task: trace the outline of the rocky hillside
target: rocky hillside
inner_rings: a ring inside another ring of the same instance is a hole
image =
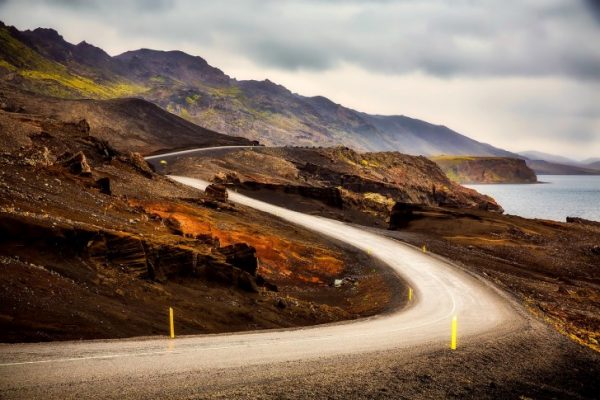
[[[240,81],[231,78],[218,69],[208,65],[204,59],[176,51],[167,52],[144,49],[129,52],[113,57],[96,47],[85,42],[76,45],[68,43],[54,30],[41,28],[24,32],[0,25],[0,75],[3,80],[39,93],[72,98],[111,98],[131,96],[142,97],[187,120],[215,131],[259,141],[267,145],[306,145],[333,146],[342,144],[361,151],[379,151],[392,150],[414,155],[453,154],[512,156],[510,153],[471,139],[448,128],[403,116],[385,116],[364,114],[335,103],[324,97],[308,97],[302,96],[270,81]]]
[[[405,294],[397,281],[366,256],[322,239],[307,231],[256,211],[230,203],[223,188],[218,186],[202,192],[177,184],[154,172],[139,154],[118,150],[128,144],[116,134],[118,146],[96,136],[85,119],[74,123],[57,115],[34,113],[10,102],[17,110],[0,110],[0,341],[32,341],[123,337],[167,334],[168,307],[175,308],[177,334],[204,333],[308,325],[364,316],[380,312]],[[336,279],[344,280],[340,288],[330,285]]]
[[[485,183],[533,183],[537,182],[537,177],[534,171],[530,169],[524,160],[520,159],[500,157],[477,157],[437,156],[431,158],[444,172],[451,180],[462,184]]]
[[[253,148],[199,153],[194,156],[170,161],[166,172],[198,177],[230,184],[253,191],[281,192],[319,200],[328,205],[343,209],[353,210],[386,220],[392,208],[396,202],[463,208],[472,208],[496,211],[503,210],[494,200],[457,184],[448,179],[435,163],[422,156],[411,156],[396,152],[358,153],[346,147],[324,148]]]
[[[94,137],[110,141],[114,147],[125,152],[130,151],[148,154],[166,150],[224,145],[249,145],[253,143],[247,139],[222,134],[200,127],[184,119],[165,111],[153,104],[141,99],[127,98],[107,100],[69,100],[41,95],[18,89],[12,86],[0,83],[0,110],[41,115],[51,115],[59,119],[76,125],[82,123],[81,128]]]

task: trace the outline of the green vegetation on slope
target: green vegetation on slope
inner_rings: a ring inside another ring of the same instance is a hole
[[[45,58],[13,37],[3,26],[0,30],[0,68],[10,73],[16,73],[26,81],[24,86],[28,89],[45,94],[68,98],[88,97],[95,98],[106,98],[125,97],[140,93],[146,90],[143,86],[123,80],[102,83],[76,74],[70,71],[63,65]]]

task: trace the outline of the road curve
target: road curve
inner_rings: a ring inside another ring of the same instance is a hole
[[[0,395],[7,398],[31,397],[69,392],[72,388],[78,388],[77,393],[84,394],[99,382],[131,382],[137,378],[142,382],[172,374],[208,371],[217,369],[298,360],[310,360],[323,357],[391,349],[408,348],[418,345],[447,346],[450,339],[450,323],[455,314],[458,318],[459,344],[465,338],[496,331],[505,332],[516,327],[511,321],[520,318],[510,303],[487,285],[438,258],[425,254],[412,247],[334,220],[299,213],[246,197],[230,191],[230,200],[266,212],[367,251],[384,262],[406,280],[414,291],[413,300],[407,308],[383,315],[359,320],[297,329],[180,337],[174,340],[159,338],[28,344],[0,344]],[[208,184],[203,181],[186,177],[172,176],[178,182],[201,189]]]

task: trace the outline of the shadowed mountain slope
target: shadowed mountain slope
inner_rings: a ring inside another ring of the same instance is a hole
[[[109,141],[119,150],[139,152],[146,154],[177,148],[218,146],[223,145],[252,145],[249,140],[222,134],[203,128],[168,112],[145,100],[133,98],[124,98],[104,100],[83,99],[79,100],[61,99],[47,96],[43,96],[0,84],[0,109],[43,115],[50,115],[61,120],[86,125],[90,133],[96,137]]]

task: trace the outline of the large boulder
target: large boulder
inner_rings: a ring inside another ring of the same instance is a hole
[[[211,199],[215,201],[222,202],[227,202],[228,198],[227,190],[225,186],[221,184],[209,184],[205,190],[205,194]]]

